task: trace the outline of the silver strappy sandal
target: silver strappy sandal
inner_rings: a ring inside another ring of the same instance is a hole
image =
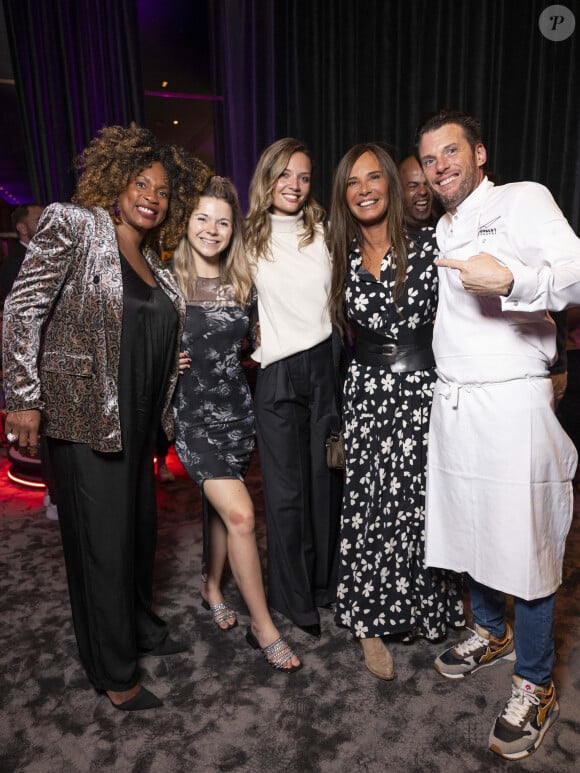
[[[227,607],[224,602],[210,606],[209,602],[202,598],[202,607],[207,610],[211,611],[214,622],[218,628],[223,631],[227,631],[236,627],[238,623],[236,612],[232,609]],[[221,624],[231,619],[234,618],[234,622],[229,625],[224,629]]]
[[[263,655],[270,666],[277,670],[290,674],[298,671],[302,668],[303,664],[301,663],[297,666],[284,667],[284,663],[288,662],[296,654],[282,637],[279,638],[267,646],[262,648],[252,631],[250,626],[247,627],[246,639],[252,648],[260,650]]]

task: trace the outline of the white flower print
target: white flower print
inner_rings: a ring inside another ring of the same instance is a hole
[[[395,495],[396,495],[401,486],[401,484],[399,480],[393,477],[390,482],[389,486],[389,490],[390,494]]]
[[[381,380],[381,384],[385,392],[391,392],[393,388],[394,384],[394,378],[392,374],[388,372]]]
[[[412,413],[412,420],[413,424],[417,426],[423,423],[423,413],[421,409],[422,408],[415,408]]]
[[[341,555],[348,555],[351,545],[347,538],[345,538],[341,540],[340,547],[340,551]]]
[[[367,307],[368,303],[368,299],[364,296],[358,295],[360,296],[355,297],[354,302],[355,307],[357,311],[365,311]]]
[[[390,436],[381,442],[381,452],[385,455],[390,455],[392,450],[393,444],[393,438]]]
[[[409,584],[406,578],[402,577],[401,577],[397,579],[396,583],[397,591],[402,594],[406,594],[409,587]]]
[[[360,435],[362,439],[366,438],[370,434],[371,430],[370,426],[367,424],[365,424],[361,426],[360,431]]]
[[[408,288],[407,293],[407,297],[409,304],[413,304],[418,295],[419,291],[413,288]]]
[[[389,540],[389,541],[385,543],[385,553],[388,555],[394,553],[396,545],[396,541],[394,537]]]
[[[362,524],[363,520],[361,515],[359,514],[361,513],[356,513],[353,517],[351,522],[352,526],[353,529],[357,529],[358,530]]]
[[[420,318],[418,313],[415,313],[408,318],[408,324],[411,329],[415,329],[419,326],[420,322],[419,323]]]
[[[366,390],[372,395],[376,391],[377,387],[377,383],[375,379],[376,378],[369,378],[366,382]]]

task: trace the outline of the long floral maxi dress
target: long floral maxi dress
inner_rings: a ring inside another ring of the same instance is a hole
[[[424,567],[426,462],[429,417],[435,379],[435,369],[394,374],[389,367],[362,365],[354,357],[349,367],[344,390],[344,421],[347,464],[341,523],[339,580],[337,596],[336,618],[338,623],[351,629],[354,636],[361,638],[398,634],[436,639],[445,635],[448,626],[464,625],[460,578],[456,574]],[[406,283],[396,305],[393,301],[394,270],[389,252],[382,261],[380,281],[363,268],[360,251],[354,241],[350,251],[346,295],[346,316],[361,326],[396,340],[399,335],[433,322],[437,301],[436,244],[433,229],[425,229],[408,241],[408,267]]]
[[[191,367],[180,376],[174,398],[175,436],[175,450],[185,469],[202,490],[205,479],[232,478],[244,479],[255,442],[255,430],[253,402],[241,361],[242,342],[249,332],[249,319],[251,307],[242,308],[236,303],[231,286],[222,284],[220,279],[198,277],[196,298],[187,304],[186,318],[181,347],[191,357]],[[208,503],[203,496],[204,540],[203,575],[207,564],[209,532],[208,523]]]

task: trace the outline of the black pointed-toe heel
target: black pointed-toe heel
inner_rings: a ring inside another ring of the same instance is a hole
[[[302,626],[298,625],[299,628],[306,633],[316,638],[321,639],[321,629],[320,624],[316,623],[318,624],[306,625]]]
[[[130,699],[120,704],[115,704],[104,690],[104,693],[114,708],[123,711],[129,712],[153,709],[162,707],[164,703],[151,692],[142,686],[138,693]]]
[[[261,647],[250,626],[248,626],[246,634],[246,640],[251,647],[260,651],[270,666],[279,671],[289,674],[297,672],[303,667],[302,662],[297,666],[284,667],[284,663],[288,662],[291,658],[295,656],[294,652],[284,639],[281,637],[265,647]]]
[[[139,650],[139,655],[159,657],[164,656],[168,656],[184,652],[188,650],[189,646],[186,642],[173,640],[170,636],[167,636],[163,642],[155,648],[148,650]]]

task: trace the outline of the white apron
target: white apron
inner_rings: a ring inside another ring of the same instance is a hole
[[[561,582],[565,540],[571,523],[573,500],[572,479],[577,461],[575,448],[555,417],[551,404],[552,388],[549,378],[533,378],[476,386],[460,386],[439,381],[436,386],[429,435],[426,535],[426,565],[465,572],[482,584],[527,600],[544,597],[554,592]]]

